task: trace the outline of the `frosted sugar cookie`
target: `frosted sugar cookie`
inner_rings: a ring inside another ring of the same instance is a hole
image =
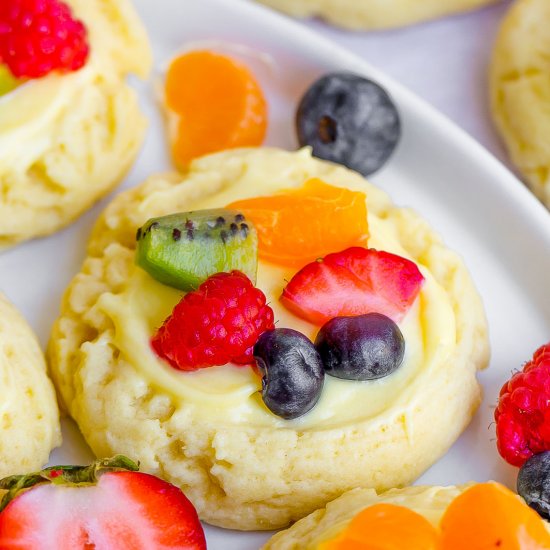
[[[66,225],[106,194],[120,181],[134,160],[143,140],[146,123],[140,111],[136,94],[124,81],[130,72],[146,77],[152,61],[146,33],[129,0],[108,0],[97,2],[70,0],[65,4],[55,0],[40,3],[17,1],[0,9],[1,24],[11,29],[10,33],[0,36],[0,58],[5,57],[5,64],[0,67],[0,115],[0,248],[26,239],[51,233]],[[54,43],[53,52],[37,53],[41,38],[40,23],[48,28],[51,36],[68,36],[66,44],[56,43],[52,37],[48,43]],[[22,50],[35,52],[28,60]],[[32,21],[28,29],[25,21]],[[33,13],[41,8],[45,12]],[[14,11],[6,9],[13,5]]]
[[[35,336],[26,322],[10,303],[0,294],[0,372],[2,379],[2,390],[0,420],[0,477],[39,469],[47,462],[51,450],[61,443],[58,409],[54,389],[46,374],[46,367],[43,355]]]
[[[409,550],[461,550],[466,547],[475,550],[508,545],[532,544],[536,547],[545,548],[550,544],[550,526],[513,493],[497,483],[490,482],[453,487],[422,486],[395,489],[379,494],[372,490],[358,489],[349,492],[298,522],[288,530],[278,533],[264,546],[263,550],[343,550],[352,547],[362,548],[361,542],[365,543],[364,547],[405,548]]]
[[[488,363],[488,342],[483,307],[464,264],[414,212],[393,206],[388,196],[358,174],[340,166],[312,158],[307,148],[295,153],[266,148],[228,151],[194,160],[184,174],[159,175],[115,198],[97,223],[88,246],[88,257],[67,291],[48,347],[51,371],[62,399],[97,456],[123,453],[141,461],[143,467],[182,487],[206,522],[239,529],[271,529],[289,524],[357,485],[381,490],[411,482],[448,449],[470,420],[481,399],[475,372]],[[380,310],[396,344],[384,364],[356,372],[335,364],[325,376],[312,342],[326,318]],[[331,292],[310,285],[309,272],[322,267]],[[271,354],[271,336],[279,338],[288,358]],[[333,297],[346,284],[353,301]],[[291,388],[284,401],[277,380]],[[357,280],[350,270],[365,270]],[[209,276],[211,272],[237,270],[231,273]]]
[[[544,0],[519,0],[513,4],[502,25],[495,44],[490,70],[490,93],[493,118],[512,160],[521,172],[530,188],[546,206],[550,207],[550,85],[548,77],[550,69],[550,4]]]
[[[297,17],[308,17],[319,16],[336,25],[351,29],[379,29],[403,26],[473,9],[495,2],[497,0],[447,0],[443,2],[439,0],[259,0],[267,5]]]

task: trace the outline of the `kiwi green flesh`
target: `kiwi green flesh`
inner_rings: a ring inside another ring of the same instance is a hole
[[[0,96],[4,95],[12,91],[19,86],[22,82],[14,77],[11,73],[6,66],[0,65]]]
[[[137,231],[136,263],[159,282],[186,291],[195,290],[210,276],[216,273],[238,270],[244,273],[255,283],[257,270],[258,238],[254,227],[239,211],[223,209],[211,209],[198,211],[178,213],[151,219]]]

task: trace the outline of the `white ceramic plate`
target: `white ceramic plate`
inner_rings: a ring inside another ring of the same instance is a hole
[[[296,102],[310,83],[319,75],[332,70],[349,70],[375,78],[391,92],[402,113],[404,133],[397,153],[373,181],[389,192],[397,204],[410,206],[422,213],[439,231],[450,246],[463,254],[484,300],[490,324],[493,355],[490,369],[481,375],[486,397],[472,424],[450,451],[418,481],[422,483],[445,484],[496,479],[513,487],[516,472],[499,458],[495,448],[492,415],[499,389],[504,380],[527,360],[536,347],[550,339],[550,216],[515,177],[470,138],[415,97],[358,58],[283,17],[243,0],[135,0],[152,37],[158,69],[179,49],[199,42],[225,49],[228,42],[267,54],[271,61],[246,54],[245,58],[256,70],[272,107],[268,143],[295,149],[293,121]],[[25,244],[0,256],[0,288],[12,299],[30,321],[45,346],[51,324],[56,317],[62,292],[83,261],[88,232],[105,202],[88,213],[73,226],[49,238]],[[151,120],[151,129],[143,152],[123,187],[135,185],[152,173],[169,168],[160,115],[155,100],[153,84],[139,84],[144,107]],[[269,537],[269,533],[241,533],[206,527],[210,550],[255,550]],[[64,421],[64,445],[52,454],[52,463],[84,462],[92,458],[73,423]]]

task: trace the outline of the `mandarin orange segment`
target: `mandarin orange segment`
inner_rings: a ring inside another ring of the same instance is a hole
[[[267,125],[267,104],[260,86],[247,68],[229,57],[209,51],[195,51],[183,55],[173,60],[166,75],[165,92],[165,99],[169,114],[169,129],[173,157],[176,164],[183,167],[193,159],[202,155],[230,148],[261,145],[265,136]]]
[[[497,483],[484,483],[473,486],[457,497],[448,507],[441,521],[441,540],[439,550],[550,550],[550,536],[538,514],[521,501],[515,494]]]
[[[382,503],[367,508],[355,516],[345,531],[335,539],[318,545],[320,550],[437,550],[438,532],[424,517],[408,508],[391,504]]]
[[[366,198],[364,193],[330,185],[319,179],[309,179],[301,188],[281,194],[242,200],[231,203],[228,208],[239,210],[254,223],[258,233],[260,258],[274,263],[298,268],[329,253],[353,246],[366,246],[368,237]]]

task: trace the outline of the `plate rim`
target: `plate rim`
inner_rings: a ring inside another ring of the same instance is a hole
[[[495,176],[483,184],[486,189],[509,200],[515,204],[514,209],[525,217],[524,221],[535,229],[550,249],[550,212],[517,175],[478,141],[442,112],[392,77],[385,74],[383,70],[373,65],[354,52],[324,36],[300,22],[269,7],[259,4],[254,0],[200,0],[201,8],[215,10],[218,6],[242,13],[248,19],[258,19],[262,25],[278,27],[289,37],[290,42],[298,42],[302,45],[311,46],[312,42],[320,55],[328,57],[336,64],[353,64],[362,72],[369,74],[387,89],[401,107],[416,114],[440,134],[446,134],[446,139],[462,150],[466,156],[474,160]],[[499,142],[501,142],[491,121],[491,126]],[[206,8],[209,3],[212,7]]]

